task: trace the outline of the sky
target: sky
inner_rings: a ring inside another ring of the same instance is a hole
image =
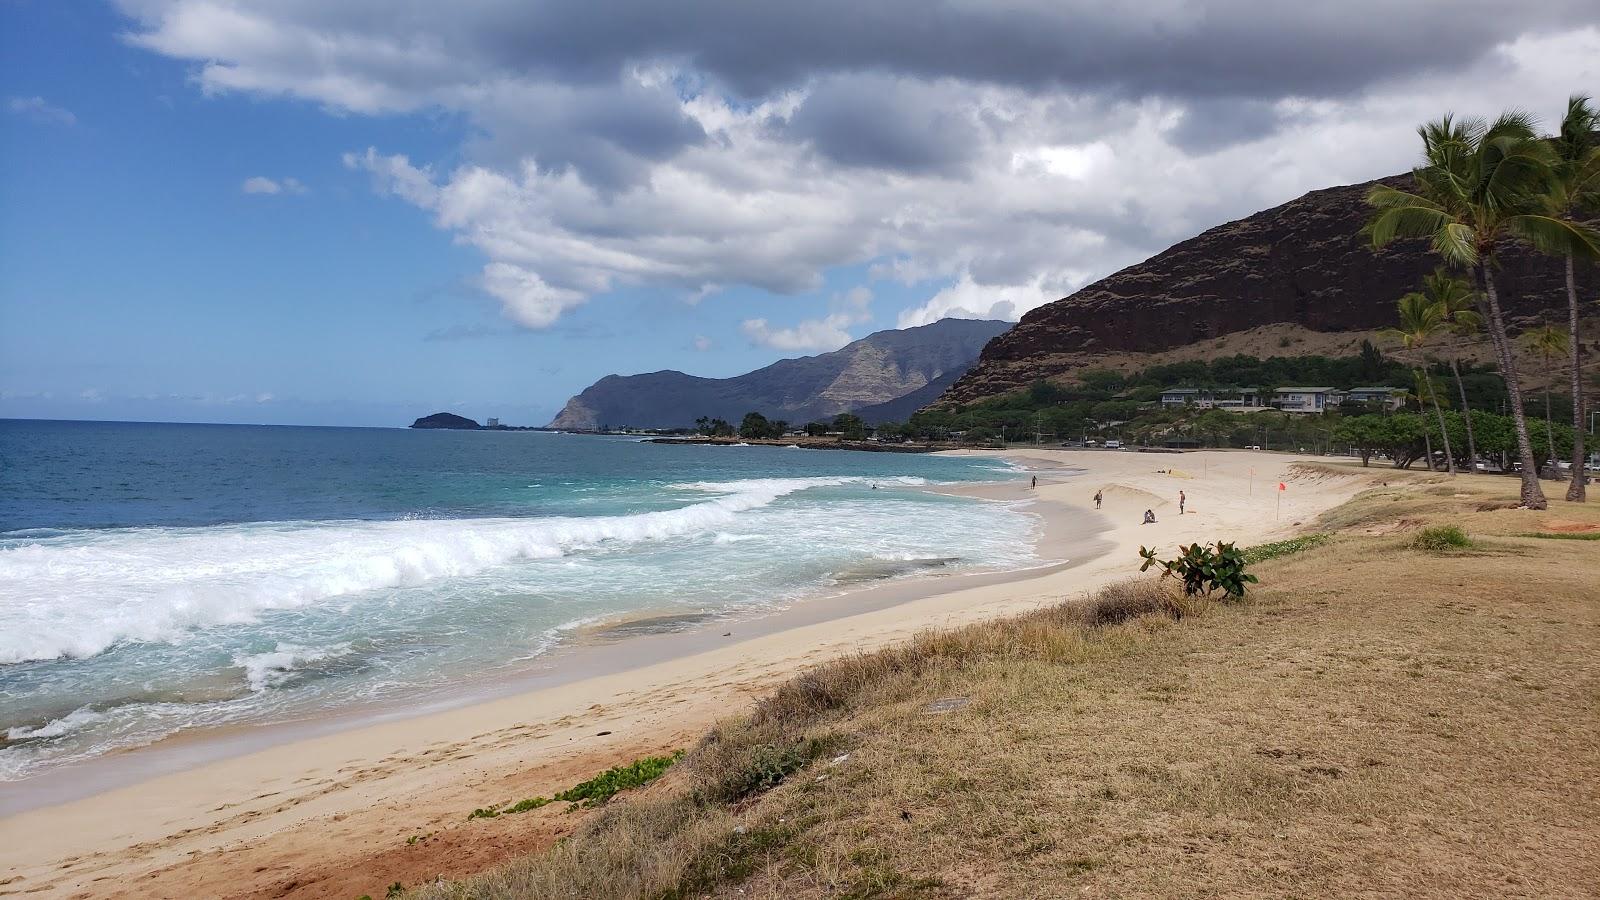
[[[957,316],[1013,319],[1202,230],[1317,189],[1402,172],[1417,160],[1416,125],[1447,112],[1489,116],[1514,106],[1553,122],[1571,92],[1600,93],[1600,2],[1578,0],[1523,5],[1479,0],[1353,0],[1339,4],[1149,0],[1132,9],[1085,0],[820,0],[805,4],[717,0],[574,2],[523,0],[0,0],[0,417],[395,426],[439,410],[544,425],[570,396],[604,375],[672,369],[723,378],[790,356],[828,351],[871,332]]]

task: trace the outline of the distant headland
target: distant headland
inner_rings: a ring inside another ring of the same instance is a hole
[[[525,426],[514,426],[502,425],[498,418],[489,418],[487,424],[481,425],[475,420],[457,414],[446,412],[439,412],[415,420],[409,427],[415,429],[485,430],[498,431],[550,431],[555,429],[540,428]]]
[[[475,420],[451,413],[445,412],[441,412],[416,419],[410,427],[418,429],[441,429],[478,430],[483,427]]]

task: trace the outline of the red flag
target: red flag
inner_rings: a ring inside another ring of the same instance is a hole
[[[1282,491],[1286,491],[1286,485],[1282,482],[1278,482],[1278,490]]]

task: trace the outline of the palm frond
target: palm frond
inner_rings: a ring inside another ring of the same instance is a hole
[[[1566,111],[1554,142],[1561,159],[1570,163],[1581,161],[1592,152],[1595,144],[1595,133],[1600,130],[1600,108],[1595,107],[1588,95],[1576,94],[1569,98]]]
[[[1434,201],[1422,195],[1379,184],[1370,189],[1365,198],[1368,205],[1381,209],[1412,207],[1423,207],[1442,211],[1443,207]]]
[[[1531,243],[1539,251],[1556,256],[1570,255],[1581,259],[1600,260],[1600,232],[1583,224],[1547,215],[1528,214],[1515,216],[1506,220],[1505,225],[1508,230]]]
[[[1382,210],[1370,222],[1365,230],[1372,242],[1373,248],[1382,248],[1397,239],[1419,237],[1433,237],[1453,221],[1445,212],[1429,207],[1410,206]]]
[[[1537,138],[1538,119],[1524,110],[1512,109],[1503,112],[1482,132],[1477,142],[1481,144],[1507,138],[1530,140]]]
[[[1463,223],[1453,221],[1443,224],[1432,236],[1432,250],[1448,263],[1463,267],[1469,267],[1479,262],[1478,241],[1478,233],[1473,227]]]

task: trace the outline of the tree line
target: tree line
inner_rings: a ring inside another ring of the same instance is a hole
[[[1418,292],[1399,298],[1399,333],[1409,351],[1418,351],[1438,336],[1461,337],[1486,329],[1503,377],[1522,482],[1521,501],[1526,508],[1545,509],[1548,503],[1539,481],[1538,454],[1528,421],[1515,353],[1495,278],[1497,255],[1509,242],[1524,241],[1565,268],[1568,321],[1564,334],[1550,325],[1522,337],[1548,361],[1558,355],[1567,357],[1572,400],[1571,479],[1565,496],[1572,501],[1586,500],[1582,345],[1578,339],[1580,306],[1575,288],[1574,267],[1600,261],[1600,234],[1587,220],[1600,212],[1600,112],[1587,96],[1571,96],[1556,135],[1537,135],[1535,119],[1523,112],[1505,112],[1492,121],[1446,116],[1418,127],[1424,159],[1414,170],[1412,190],[1379,185],[1365,199],[1376,211],[1364,230],[1376,249],[1402,238],[1426,238],[1443,265]],[[1445,415],[1448,399],[1419,366],[1414,374],[1416,391],[1432,406],[1449,471],[1454,472],[1456,455]],[[1479,439],[1473,415],[1463,419],[1469,466],[1476,460]]]

